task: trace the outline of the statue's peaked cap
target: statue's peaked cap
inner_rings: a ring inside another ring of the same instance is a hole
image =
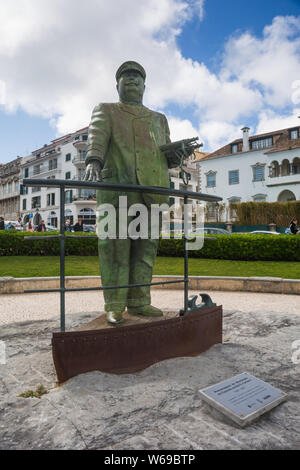
[[[144,69],[141,65],[134,61],[126,61],[119,67],[116,73],[116,77],[117,83],[122,73],[128,70],[137,70],[142,76],[145,81],[146,77],[146,73]]]

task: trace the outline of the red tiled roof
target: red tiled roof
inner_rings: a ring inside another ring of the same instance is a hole
[[[290,137],[290,130],[296,128],[294,127],[288,128],[271,132],[249,136],[249,142],[251,142],[263,138],[273,136],[273,146],[269,148],[266,148],[264,153],[268,154],[284,150],[287,150],[296,148],[300,148],[300,138],[291,140]],[[209,154],[203,158],[203,160],[215,158],[219,158],[238,154],[243,153],[242,150],[243,139],[241,138],[233,141],[221,148]],[[232,147],[233,143],[238,145],[238,152],[232,153]],[[256,149],[252,149],[250,148],[248,152],[258,151]]]

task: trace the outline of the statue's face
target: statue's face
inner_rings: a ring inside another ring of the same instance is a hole
[[[132,70],[128,70],[122,74],[118,81],[117,88],[121,102],[128,102],[141,103],[143,96],[145,88],[144,79],[138,71]]]

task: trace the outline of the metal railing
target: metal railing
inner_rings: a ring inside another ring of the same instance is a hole
[[[137,185],[120,184],[79,181],[62,180],[34,179],[27,178],[20,182],[23,186],[60,187],[60,235],[33,236],[24,237],[33,241],[42,239],[53,238],[58,238],[60,241],[60,287],[55,289],[41,289],[25,290],[24,293],[60,292],[60,328],[63,333],[65,330],[65,292],[104,290],[111,289],[160,285],[180,283],[184,283],[184,305],[183,314],[187,312],[188,308],[188,253],[187,246],[188,240],[184,229],[184,280],[179,280],[155,282],[139,284],[133,284],[117,286],[107,286],[83,288],[65,288],[65,242],[66,238],[82,238],[87,236],[81,235],[69,235],[65,234],[65,188],[93,188],[97,190],[108,190],[128,192],[138,192],[180,197],[184,199],[184,204],[188,204],[188,199],[193,199],[210,202],[216,202],[222,200],[222,198],[201,193],[197,193],[190,191],[179,190],[157,187]],[[184,228],[186,224],[186,215],[184,212]]]

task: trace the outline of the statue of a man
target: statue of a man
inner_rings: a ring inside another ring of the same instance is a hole
[[[158,147],[170,142],[168,123],[166,117],[143,106],[146,73],[141,65],[133,61],[129,61],[122,64],[116,72],[117,89],[120,101],[116,103],[101,103],[94,108],[89,129],[85,179],[89,181],[103,181],[103,182],[165,187],[170,188],[168,169],[177,165],[174,161],[168,160]],[[140,239],[120,238],[114,239],[99,239],[99,256],[102,285],[107,286],[150,283],[158,245],[158,239]],[[123,321],[123,314],[126,308],[129,314],[151,316],[162,316],[161,310],[150,305],[150,286],[104,290],[106,320],[111,324],[117,324]],[[128,196],[128,206],[135,203],[141,203],[146,205],[168,203],[168,197],[160,195],[103,190],[97,192],[97,206],[108,202],[118,208],[120,195]],[[120,223],[117,219],[117,234]],[[127,223],[133,218],[128,216]]]

